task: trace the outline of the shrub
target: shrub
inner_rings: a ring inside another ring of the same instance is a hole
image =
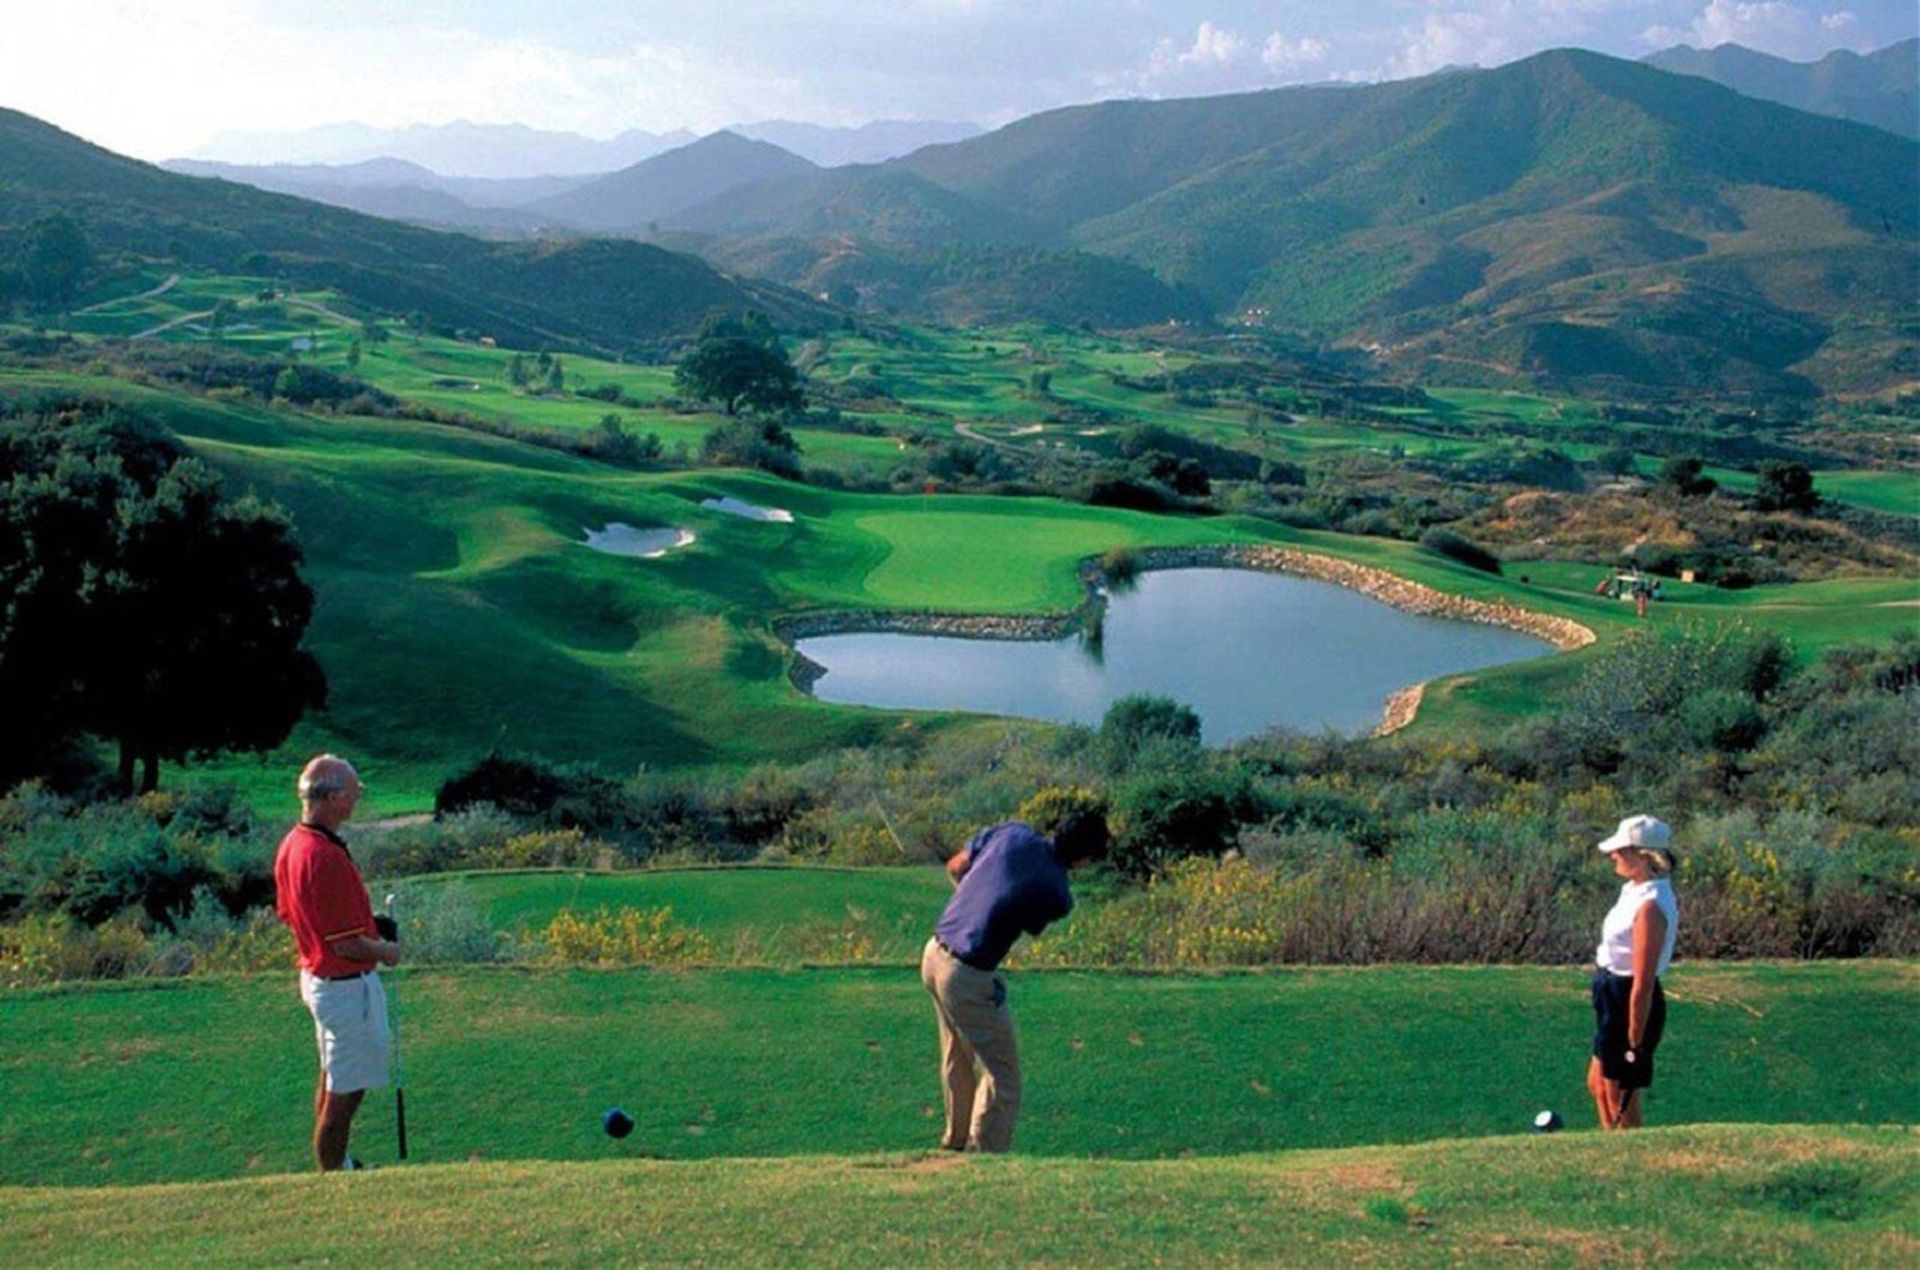
[[[1100,559],[1100,568],[1109,583],[1117,585],[1128,583],[1135,578],[1139,570],[1139,558],[1133,548],[1123,545],[1117,545],[1104,552]]]
[[[431,883],[402,884],[395,892],[395,912],[400,925],[401,944],[406,961],[419,964],[461,964],[494,962],[507,959],[514,951],[511,943],[496,931],[466,885],[455,878]]]
[[[1106,800],[1090,788],[1050,786],[1038,791],[1023,802],[1014,817],[1043,834],[1053,835],[1070,816],[1097,812],[1105,816],[1108,809]]]
[[[536,756],[508,754],[494,751],[442,784],[434,798],[437,817],[487,803],[506,813],[552,827],[577,828],[592,831],[620,825],[627,817],[620,784],[586,764],[554,764]]]
[[[1201,735],[1201,719],[1193,709],[1166,696],[1150,694],[1130,694],[1115,701],[1105,712],[1099,731],[1101,741],[1115,756],[1129,758],[1137,754],[1144,745],[1156,739],[1198,745]]]
[[[702,932],[674,923],[671,906],[650,910],[626,908],[616,913],[603,908],[585,916],[563,908],[537,936],[544,959],[557,964],[610,966],[711,964],[715,959],[712,944]]]
[[[1238,830],[1237,812],[1246,795],[1229,774],[1190,768],[1131,779],[1120,787],[1114,799],[1114,840],[1108,857],[1117,869],[1133,877],[1144,877],[1175,860],[1192,855],[1219,855],[1235,842]]]
[[[587,868],[596,866],[614,851],[608,844],[590,838],[578,828],[558,830],[540,830],[516,835],[495,846],[487,846],[474,853],[472,866],[482,868]]]
[[[1429,528],[1419,536],[1419,546],[1448,557],[1475,569],[1498,575],[1502,570],[1501,561],[1487,549],[1458,533],[1439,526]]]

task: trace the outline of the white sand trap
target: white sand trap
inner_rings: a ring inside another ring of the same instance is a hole
[[[1079,430],[1078,436],[1087,437],[1096,437],[1106,435],[1110,429],[1102,428],[1088,428]]]
[[[1046,426],[1042,424],[1025,425],[1010,431],[1009,436],[1025,436],[1037,434],[1044,432]]]
[[[792,523],[794,519],[793,514],[785,509],[760,506],[730,497],[717,497],[702,500],[701,506],[727,514],[753,520],[767,522]]]
[[[606,553],[651,559],[662,557],[670,551],[688,546],[695,541],[695,535],[686,529],[671,527],[643,529],[615,521],[599,531],[588,529],[585,545]]]

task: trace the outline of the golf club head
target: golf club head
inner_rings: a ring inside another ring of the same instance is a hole
[[[385,897],[383,907],[384,911],[391,914],[396,896],[395,892],[388,892]]]

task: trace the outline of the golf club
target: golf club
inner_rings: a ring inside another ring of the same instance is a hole
[[[405,1161],[408,1157],[407,1134],[403,1076],[401,1058],[401,1040],[397,1014],[396,973],[393,977],[396,982],[387,985],[387,1005],[390,1034],[392,1078],[395,1091],[397,1146],[398,1160]],[[385,896],[384,913],[393,925],[395,943],[398,942],[398,925],[393,913],[396,895],[390,892]]]

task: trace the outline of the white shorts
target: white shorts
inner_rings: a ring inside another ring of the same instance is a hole
[[[300,977],[301,995],[313,1017],[321,1066],[329,1092],[348,1093],[384,1086],[388,1081],[389,1032],[384,990],[377,972],[342,980],[324,980],[302,970]]]

